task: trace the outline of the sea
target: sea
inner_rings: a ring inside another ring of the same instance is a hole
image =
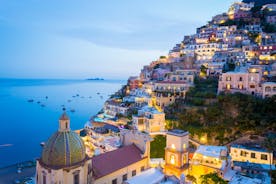
[[[73,80],[19,79],[0,79],[0,168],[25,161],[34,160],[41,156],[41,148],[40,143],[46,141],[58,128],[58,120],[64,109],[64,107],[71,121],[71,129],[75,130],[83,128],[85,123],[94,115],[98,113],[103,107],[104,102],[127,82],[123,80]]]

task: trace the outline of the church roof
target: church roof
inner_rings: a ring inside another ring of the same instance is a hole
[[[100,178],[114,172],[127,166],[137,162],[144,159],[143,157],[142,159],[142,152],[135,144],[131,144],[133,145],[125,146],[116,150],[112,151],[96,156],[95,155],[92,159],[93,170],[95,178]]]
[[[69,118],[65,112],[64,112],[59,119],[60,120],[69,120]]]
[[[86,149],[84,144],[82,140],[78,134],[72,131],[69,131],[63,132],[58,131],[52,135],[46,143],[44,147],[43,148],[41,161],[46,165],[50,167],[69,167],[75,164],[83,161],[86,157]]]

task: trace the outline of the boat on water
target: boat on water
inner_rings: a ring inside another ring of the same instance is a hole
[[[1,143],[0,148],[3,147],[10,147],[14,145],[11,144],[2,144]]]
[[[71,109],[70,112],[74,113],[75,111],[75,109]]]
[[[41,107],[45,107],[45,105],[43,104],[41,104]]]
[[[42,102],[38,101],[36,102],[39,104]]]
[[[29,99],[29,100],[27,101],[31,103],[35,101],[33,99]]]
[[[97,92],[98,95],[101,93]]]
[[[71,100],[67,100],[67,102],[71,102]]]

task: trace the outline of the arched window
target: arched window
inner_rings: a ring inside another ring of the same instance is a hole
[[[173,166],[176,162],[175,155],[172,154],[170,157],[170,162]]]
[[[47,184],[47,175],[45,171],[42,171],[42,184]]]
[[[265,87],[265,91],[268,92],[272,91],[271,90],[271,88],[272,87],[269,86]]]
[[[80,171],[75,171],[73,174],[73,183],[75,184],[79,184],[80,183],[79,179],[80,181],[80,176],[79,175]]]

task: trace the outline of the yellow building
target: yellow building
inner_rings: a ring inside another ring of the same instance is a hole
[[[230,154],[232,161],[246,162],[259,164],[263,164],[272,165],[273,163],[273,153],[261,148],[250,147],[241,145],[232,145],[230,149]]]
[[[189,137],[189,133],[185,131],[176,129],[174,130],[168,131],[167,136],[165,152],[165,173],[168,175],[174,175],[178,177],[183,173],[187,174],[188,162],[188,157]]]

